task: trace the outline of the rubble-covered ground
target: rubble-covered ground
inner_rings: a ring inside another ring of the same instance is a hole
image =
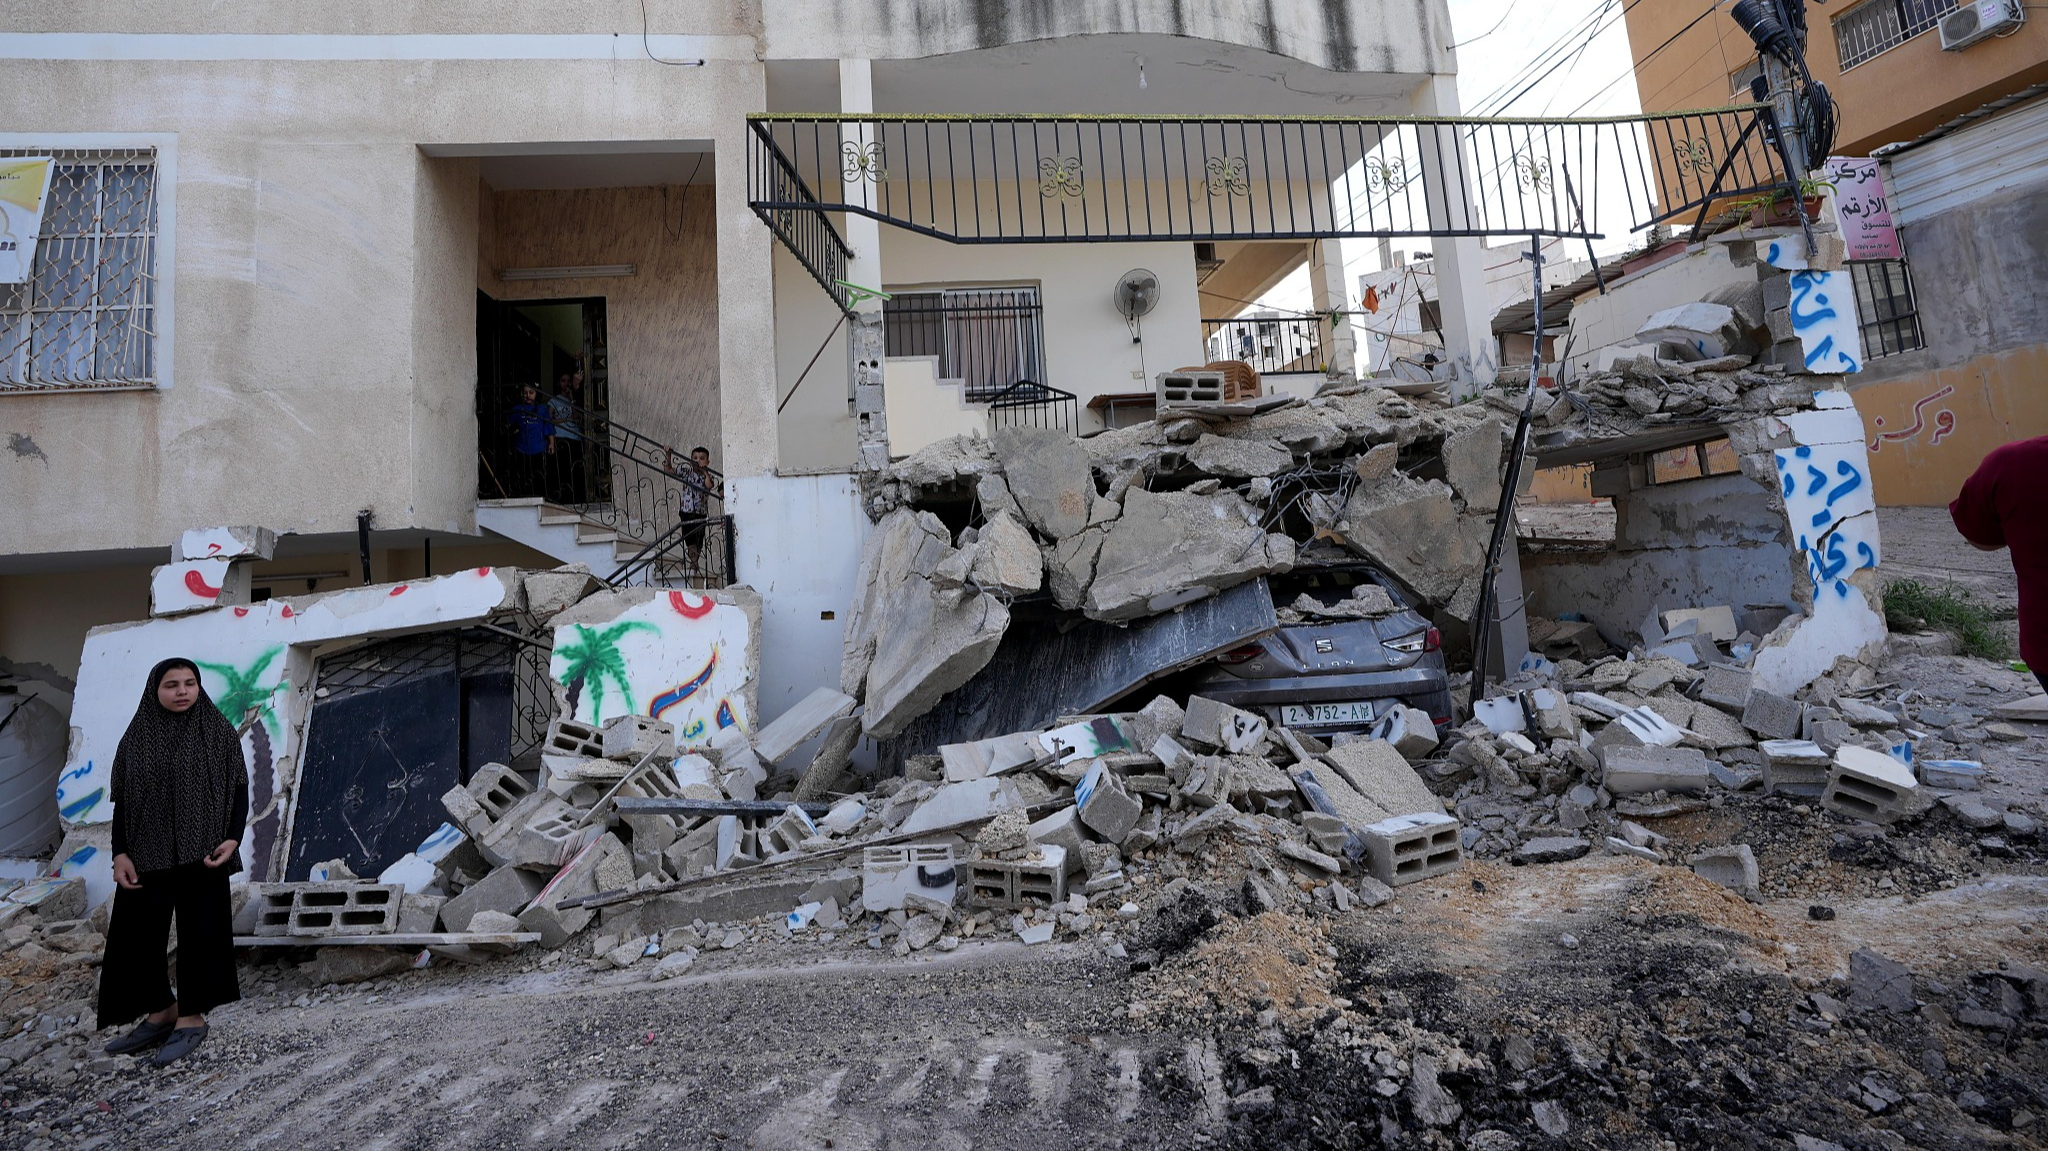
[[[602,923],[560,947],[349,982],[351,950],[252,949],[242,968],[247,999],[214,1013],[215,1033],[194,1059],[160,1072],[99,1054],[89,1006],[99,940],[88,924],[57,932],[24,919],[0,937],[0,1142],[16,1147],[665,1144],[767,1147],[898,1145],[2040,1147],[2048,1114],[2048,852],[2024,818],[2048,795],[2048,731],[2021,723],[2021,740],[1995,739],[1982,713],[2021,689],[2017,673],[1970,658],[1901,654],[1874,670],[1880,682],[1914,686],[1920,724],[1940,708],[1946,749],[1985,762],[1981,803],[2024,819],[1981,829],[1945,805],[1885,827],[1858,823],[1802,798],[1718,790],[1687,811],[1639,818],[1672,863],[1597,853],[1553,864],[1486,858],[1340,911],[1326,881],[1274,852],[1272,839],[1233,826],[1182,852],[1164,842],[1124,860],[1129,887],[1100,897],[1050,945],[1020,944],[1006,913],[972,914],[943,941],[911,953],[883,927],[787,933],[781,917],[672,928],[655,945],[699,950],[682,977],[652,980],[653,955],[615,968]],[[1762,887],[1752,902],[1680,865],[1695,846],[1751,845]]]

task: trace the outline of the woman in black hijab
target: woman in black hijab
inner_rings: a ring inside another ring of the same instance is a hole
[[[238,732],[205,693],[193,661],[172,657],[153,668],[141,703],[118,747],[111,772],[113,872],[117,883],[99,987],[98,1025],[105,1029],[147,1014],[143,1023],[105,1047],[110,1054],[137,1053],[161,1044],[149,1063],[161,1067],[192,1053],[208,1033],[204,1012],[240,998],[233,953],[229,877],[242,870],[238,849],[248,812],[248,777]],[[166,948],[173,914],[178,922],[178,989],[174,995],[168,977]]]

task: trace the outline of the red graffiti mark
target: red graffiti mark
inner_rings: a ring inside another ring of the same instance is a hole
[[[280,618],[291,618],[295,615],[294,611],[290,605],[286,604],[281,607]]]
[[[209,557],[221,551],[221,546],[218,542],[208,544],[207,551]]]
[[[1913,423],[1908,427],[1899,431],[1881,433],[1867,445],[1869,452],[1878,452],[1884,441],[1905,441],[1917,436],[1925,427],[1924,408],[1935,401],[1952,394],[1954,390],[1953,386],[1945,386],[1937,391],[1916,401],[1913,410]],[[1936,444],[1954,427],[1954,414],[1944,409],[1936,414],[1936,425],[1941,426],[1946,417],[1946,426],[1936,433],[1929,443]],[[1874,422],[1876,426],[1882,428],[1886,421],[1881,417],[1877,417]]]
[[[1943,439],[1954,431],[1956,420],[1954,413],[1946,408],[1936,413],[1936,427],[1930,438],[1930,445],[1939,445]]]
[[[409,585],[401,584],[393,588],[388,595],[394,597],[404,592],[408,589]]]
[[[234,615],[238,617],[246,617],[250,611],[247,607],[235,607],[233,610]]]
[[[489,576],[492,571],[491,567],[486,566],[484,567],[480,567],[475,570],[477,575],[482,576]]]
[[[670,591],[668,595],[672,609],[687,619],[699,619],[708,615],[716,606],[715,602],[707,597],[692,606],[685,593],[678,591]]]
[[[209,600],[218,598],[222,591],[221,587],[208,585],[197,570],[188,570],[184,576],[184,585],[187,591],[196,597]]]

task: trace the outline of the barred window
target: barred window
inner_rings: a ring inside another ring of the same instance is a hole
[[[1848,265],[1855,290],[1863,348],[1866,361],[1924,347],[1908,264],[1905,260],[1854,261]]]
[[[898,292],[884,304],[885,355],[892,357],[936,356],[940,378],[963,379],[967,400],[990,400],[1022,381],[1044,384],[1042,307],[1037,287],[1004,287]]]
[[[1840,69],[1847,70],[1935,27],[1942,16],[1956,8],[1956,0],[1869,0],[1832,21]]]
[[[56,161],[39,233],[31,276],[22,284],[0,284],[0,393],[153,387],[156,382],[155,313],[158,171],[155,149],[65,150],[6,148],[0,157],[51,156]]]

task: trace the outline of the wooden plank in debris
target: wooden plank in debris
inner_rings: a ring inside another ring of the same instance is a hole
[[[1147,683],[1274,632],[1281,626],[1265,579],[1255,579],[1170,612],[1144,619],[1125,627],[1087,620],[1061,631],[1070,621],[1013,621],[987,667],[879,749],[884,768],[899,764],[904,756],[954,744],[1044,727],[1060,716],[1094,713]]]
[[[316,936],[234,936],[233,941],[237,947],[281,947],[369,946],[416,947],[454,945],[487,946],[517,946],[540,941],[540,933],[517,932],[513,933],[395,933]]]
[[[822,816],[830,810],[831,804],[814,802],[723,800],[703,800],[655,797],[647,798],[619,797],[614,802],[619,814],[703,816],[739,815],[744,816],[775,816],[785,812],[793,803],[809,815]]]

